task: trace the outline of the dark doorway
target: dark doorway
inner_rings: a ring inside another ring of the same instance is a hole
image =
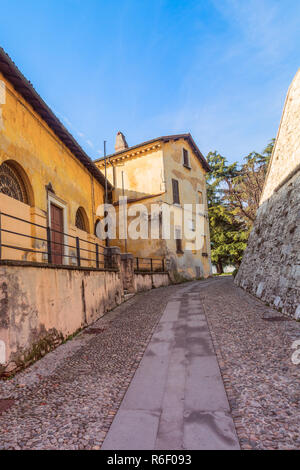
[[[59,264],[59,265],[63,264],[63,242],[64,238],[63,233],[58,233],[63,231],[63,210],[51,203],[51,240],[52,260],[53,264]]]

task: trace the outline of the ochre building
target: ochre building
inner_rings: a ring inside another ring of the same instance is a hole
[[[190,134],[183,134],[160,137],[129,148],[123,134],[119,131],[116,141],[115,153],[106,157],[106,174],[114,189],[112,198],[117,209],[123,210],[123,206],[119,202],[120,197],[127,196],[128,211],[133,205],[142,204],[147,207],[148,219],[148,238],[132,239],[128,237],[127,243],[117,235],[116,239],[111,240],[111,244],[119,246],[123,252],[127,251],[140,258],[140,263],[146,266],[148,258],[156,258],[165,259],[169,270],[175,278],[185,277],[190,278],[208,277],[211,273],[209,221],[207,213],[206,174],[210,170],[207,163]],[[170,239],[163,238],[161,232],[158,238],[151,238],[151,226],[161,214],[160,209],[167,206],[171,209]],[[202,235],[201,248],[191,242],[192,237],[186,238],[184,230],[184,218],[183,213],[184,205],[192,205],[186,221],[191,232],[200,229],[195,222],[200,219],[202,227]],[[105,174],[105,159],[100,159],[95,162],[99,169]],[[197,204],[201,204],[201,211],[197,220],[196,216]],[[150,213],[154,203],[158,208],[157,212]]]
[[[71,135],[56,117],[4,51],[0,49],[0,201],[2,235],[1,244],[1,258],[19,260],[25,262],[47,262],[50,250],[53,264],[78,265],[76,239],[80,237],[81,265],[92,265],[95,261],[95,244],[100,242],[93,232],[97,221],[96,210],[99,204],[103,203],[104,195],[104,177],[94,164]],[[48,244],[46,227],[51,229],[51,244]],[[112,188],[108,182],[108,190]]]

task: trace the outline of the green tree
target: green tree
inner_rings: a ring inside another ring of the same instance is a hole
[[[273,138],[262,153],[252,152],[246,157],[240,166],[237,162],[229,164],[226,158],[216,152],[210,152],[207,157],[211,170],[207,180],[208,210],[211,234],[212,262],[216,264],[218,274],[222,273],[225,265],[232,264],[238,267],[242,259],[252,225],[254,221],[263,189],[267,169],[275,141]]]
[[[244,220],[245,223],[250,229],[255,219],[263,189],[269,161],[271,156],[274,144],[274,140],[273,138],[261,154],[256,152],[252,152],[244,158],[244,161],[236,173],[231,179],[230,183],[224,191],[224,198],[228,200],[229,205],[233,209],[236,216]]]
[[[207,157],[208,162],[211,168],[211,172],[208,176],[208,186],[207,190],[208,200],[208,213],[210,225],[211,239],[211,250],[212,262],[216,265],[218,274],[223,273],[224,267],[229,264],[233,264],[237,266],[240,264],[247,241],[248,233],[244,226],[243,221],[236,218],[234,212],[230,206],[229,202],[225,199],[224,195],[227,189],[232,187],[233,181],[238,175],[238,168],[236,163],[229,165],[225,158],[216,152],[210,152]]]

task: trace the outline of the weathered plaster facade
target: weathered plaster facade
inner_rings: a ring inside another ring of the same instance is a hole
[[[104,193],[104,187],[64,144],[41,117],[4,76],[0,72],[0,80],[5,84],[6,96],[6,102],[2,110],[3,126],[0,132],[0,165],[4,163],[11,165],[18,172],[24,183],[28,198],[25,204],[4,194],[0,193],[0,210],[11,215],[17,216],[46,227],[49,223],[49,204],[50,200],[64,209],[64,232],[70,235],[77,236],[90,241],[96,241],[94,234],[94,225],[96,221],[96,210],[98,205],[103,203]],[[41,257],[21,251],[15,251],[14,255],[7,249],[3,249],[2,258],[24,259],[42,261]],[[2,228],[14,228],[15,232],[30,232],[30,227],[22,222],[12,221],[3,216],[2,223]],[[16,246],[30,247],[31,241],[20,237],[7,234],[3,234],[4,242]],[[76,213],[79,208],[83,208],[86,215],[86,231],[79,230],[75,225]],[[36,237],[45,238],[45,231],[36,229]],[[36,243],[35,248],[43,250],[46,244]],[[65,239],[68,244],[72,239]],[[50,182],[52,191],[48,190]]]
[[[255,294],[266,302],[288,314],[300,319],[300,176],[300,69],[294,79],[288,92],[283,113],[260,204],[256,219],[243,260],[236,279],[236,284]]]
[[[125,292],[132,294],[151,289],[169,285],[170,279],[167,273],[135,272],[133,264],[133,255],[121,255],[118,247],[111,247],[111,254],[115,265],[115,269],[98,270],[94,269],[69,267],[45,267],[36,263],[22,266],[22,262],[3,262],[0,266],[0,375],[8,375],[29,365],[43,356],[71,335],[94,322],[108,311],[114,308],[126,299]]]
[[[8,375],[36,360],[82,328],[92,323],[107,311],[113,308],[127,297],[123,294],[166,285],[170,282],[167,273],[139,273],[134,271],[132,255],[121,256],[118,248],[106,248],[94,233],[98,206],[104,202],[104,185],[111,191],[112,187],[103,175],[40,97],[4,51],[0,48],[0,262],[0,374]],[[54,236],[59,233],[59,242]]]
[[[38,347],[47,344],[51,349],[70,335],[93,322],[122,301],[123,292],[122,281],[117,271],[92,271],[62,268],[54,268],[31,266],[24,267],[16,266],[0,266],[0,341],[6,345],[5,360],[1,367],[7,371],[26,365],[33,359],[37,359],[48,351],[41,351],[38,358]],[[36,357],[32,357],[36,350]]]

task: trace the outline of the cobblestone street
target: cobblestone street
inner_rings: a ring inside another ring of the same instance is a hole
[[[300,365],[294,365],[291,359],[293,352],[292,345],[295,340],[300,339],[300,323],[293,320],[266,306],[261,302],[233,284],[231,279],[225,278],[217,280],[218,284],[209,284],[203,292],[203,303],[225,385],[241,446],[245,449],[300,449]]]
[[[153,290],[136,296],[106,315],[89,328],[48,355],[36,364],[9,381],[0,381],[0,399],[13,399],[12,407],[0,413],[0,449],[100,449],[151,337],[168,303],[188,290],[195,300],[199,299],[208,324],[221,371],[240,445],[244,449],[300,449],[300,366],[292,363],[292,342],[300,338],[300,324],[288,318],[276,322],[282,315],[266,306],[234,285],[231,278],[225,277]]]

